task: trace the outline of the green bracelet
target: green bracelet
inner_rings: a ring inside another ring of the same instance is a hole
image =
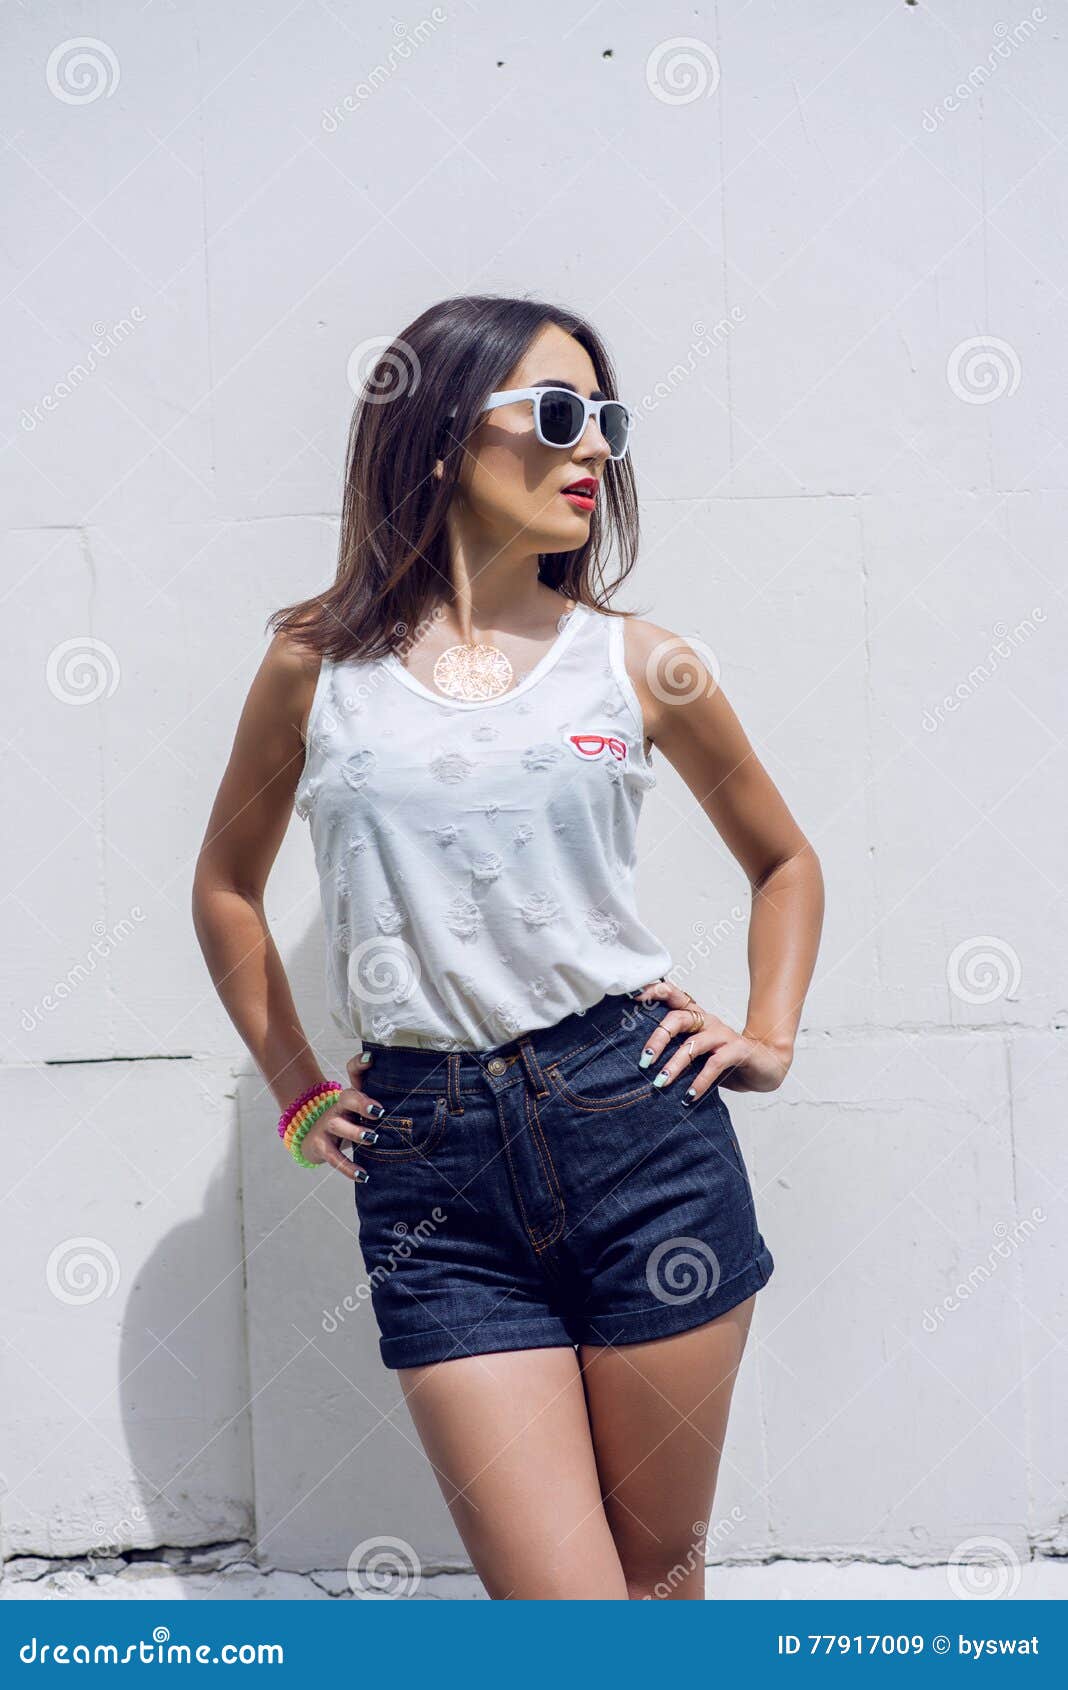
[[[300,1149],[303,1139],[311,1127],[320,1117],[334,1107],[339,1091],[332,1091],[315,1100],[309,1111],[301,1121],[289,1141],[290,1152],[296,1162],[304,1168],[317,1169],[324,1165],[311,1162],[304,1157]]]

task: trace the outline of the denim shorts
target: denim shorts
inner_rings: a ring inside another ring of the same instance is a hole
[[[637,1061],[665,1007],[611,994],[587,1011],[479,1053],[364,1044],[374,1054],[363,1086],[384,1108],[374,1146],[353,1145],[353,1157],[369,1178],[354,1185],[359,1235],[384,1364],[396,1369],[488,1352],[565,1345],[615,1346],[681,1332],[721,1315],[766,1284],[774,1261],[761,1236],[743,1155],[718,1086],[689,1106],[681,1102],[690,1074],[660,1091],[651,1080],[678,1043],[672,1040],[660,1061],[644,1072]]]

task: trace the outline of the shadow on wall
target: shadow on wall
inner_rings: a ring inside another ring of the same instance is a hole
[[[306,1171],[283,1149],[277,1134],[278,1107],[257,1076],[239,1080],[238,1101],[242,1168],[250,1422],[258,1553],[265,1563],[286,1569],[344,1568],[358,1546],[360,1564],[397,1553],[403,1583],[410,1545],[414,1574],[420,1566],[467,1564],[467,1557],[410,1419],[395,1372],[384,1368],[358,1236],[354,1185],[334,1170]],[[346,1062],[356,1051],[324,1016],[321,943],[307,940],[290,977],[315,985],[302,1020],[327,1074],[347,1084]]]
[[[356,1547],[364,1564],[385,1538],[411,1546],[418,1567],[466,1559],[410,1420],[395,1374],[383,1368],[358,1243],[353,1184],[330,1169],[310,1172],[296,1165],[277,1139],[277,1106],[258,1073],[218,1058],[29,1065],[4,1076],[10,1118],[35,1119],[53,1136],[9,1202],[9,1320],[5,1324],[4,1555],[88,1556],[90,1568],[125,1550],[250,1540],[262,1565],[294,1570],[345,1569]],[[289,949],[286,961],[303,1021],[328,1073],[344,1078],[347,1050],[334,1028],[322,1035],[322,938],[317,930]]]

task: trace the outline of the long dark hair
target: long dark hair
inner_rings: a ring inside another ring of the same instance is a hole
[[[349,435],[336,577],[325,593],[273,612],[266,625],[273,631],[287,630],[302,645],[338,661],[350,656],[374,658],[403,647],[412,630],[451,593],[446,514],[460,474],[464,444],[480,422],[480,408],[488,394],[499,387],[544,325],[554,323],[584,346],[595,368],[598,388],[608,397],[619,397],[612,360],[594,328],[569,310],[537,300],[485,295],[451,297],[428,308],[378,355],[353,412]],[[635,566],[639,533],[637,494],[629,456],[606,462],[601,494],[585,545],[568,552],[539,554],[539,578],[565,596],[607,612],[608,599]],[[605,577],[606,554],[615,538],[618,565],[610,581]],[[440,480],[431,473],[438,456],[444,465]]]

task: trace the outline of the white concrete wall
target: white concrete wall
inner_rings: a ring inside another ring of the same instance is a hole
[[[338,1567],[363,1538],[400,1535],[430,1564],[460,1549],[364,1310],[329,1333],[323,1318],[360,1279],[350,1187],[293,1170],[274,1139],[274,1108],[210,987],[189,921],[191,868],[270,610],[331,577],[352,348],[395,331],[433,299],[464,290],[545,293],[589,312],[616,349],[627,398],[645,411],[634,452],[643,496],[644,554],[629,602],[714,651],[726,692],[822,858],[829,890],[825,939],[793,1071],[780,1094],[732,1099],[778,1271],[762,1296],[724,1464],[717,1555],[939,1559],[977,1537],[1011,1557],[1068,1549],[1065,1442],[1065,1052],[1063,532],[1068,490],[1063,324],[1066,43],[1062,21],[982,0],[647,8],[444,4],[403,14],[419,45],[404,49],[391,9],[282,0],[174,7],[66,1],[4,11],[5,323],[9,396],[3,443],[8,827],[5,831],[4,1330],[0,1520],[7,1555],[257,1537],[270,1565]],[[646,817],[640,890],[695,993],[737,1025],[745,1006],[745,881],[681,784],[666,767]],[[306,829],[295,818],[269,890],[269,913],[327,1072],[344,1060],[323,1004],[317,890]],[[695,37],[696,79],[673,78],[672,36]],[[93,37],[84,79],[61,48]]]

